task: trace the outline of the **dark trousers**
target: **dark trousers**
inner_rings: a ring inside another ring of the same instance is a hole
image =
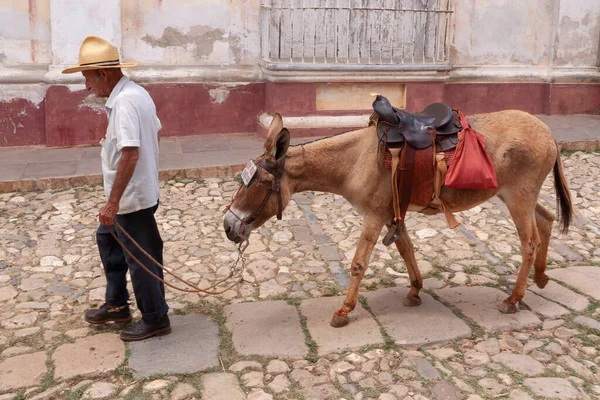
[[[121,305],[128,301],[129,295],[126,285],[126,274],[129,270],[138,309],[141,311],[143,319],[150,323],[163,316],[168,312],[168,306],[165,299],[164,285],[148,273],[126,254],[110,233],[109,229],[113,230],[131,253],[151,271],[162,279],[164,272],[131,243],[120,230],[114,226],[110,227],[101,224],[96,235],[99,250],[107,281],[105,300],[107,304],[116,306]],[[163,264],[163,243],[154,216],[157,206],[137,211],[129,214],[117,215],[115,219],[128,234],[149,254],[159,263]]]

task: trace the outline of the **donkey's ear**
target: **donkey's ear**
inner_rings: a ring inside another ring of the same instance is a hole
[[[279,113],[275,113],[272,120],[268,130],[268,136],[276,135],[280,132],[283,127],[283,121],[282,117]]]
[[[269,152],[274,148],[277,137],[283,128],[283,119],[279,113],[275,113],[272,120],[268,130],[267,136],[265,140],[264,147],[266,152]]]
[[[264,144],[265,154],[269,161],[275,162],[285,155],[289,146],[290,135],[288,130],[283,127],[283,120],[280,114],[276,112],[269,127],[267,136]]]
[[[290,142],[290,133],[287,128],[283,128],[280,132],[277,138],[276,144],[275,159],[276,162],[283,158],[286,154],[288,150]]]
[[[273,138],[272,144],[268,149],[265,145],[265,161],[270,164],[274,164],[283,158],[286,154],[289,147],[290,139],[290,134],[286,127],[280,130],[277,136]]]

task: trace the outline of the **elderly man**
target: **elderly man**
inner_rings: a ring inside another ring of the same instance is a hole
[[[98,308],[89,310],[85,314],[85,320],[92,324],[100,324],[108,322],[129,323],[132,319],[128,304],[129,296],[126,285],[126,274],[129,269],[137,305],[143,317],[137,324],[125,328],[120,334],[122,341],[134,341],[170,333],[171,329],[163,284],[138,265],[120,246],[110,232],[116,233],[128,250],[150,270],[163,279],[163,272],[136,248],[114,224],[115,220],[149,254],[162,265],[163,243],[154,217],[159,201],[158,160],[158,132],[161,127],[153,101],[146,90],[123,75],[121,68],[134,67],[137,63],[120,63],[117,47],[97,36],[88,36],[81,45],[78,65],[65,69],[63,73],[81,72],[85,78],[86,88],[99,97],[107,97],[108,128],[102,143],[101,153],[104,189],[107,200],[99,212],[100,225],[96,235],[99,250],[107,281],[105,303]]]

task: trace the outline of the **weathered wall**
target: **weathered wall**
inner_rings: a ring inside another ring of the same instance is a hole
[[[556,43],[556,53],[555,64],[562,66],[600,66],[600,1],[596,0],[572,0],[566,1],[564,0],[560,2],[560,9],[558,19],[558,27],[555,39]]]
[[[531,65],[548,65],[551,61],[551,41],[554,9],[556,1],[540,0],[519,1],[511,0],[476,0],[472,1],[455,1],[455,35],[452,47],[452,59],[454,65],[508,65],[512,64]]]
[[[515,65],[536,66],[545,65],[598,66],[598,55],[600,40],[600,0],[563,0],[559,1],[537,0],[523,1],[505,0],[456,1],[455,16],[455,35],[452,47],[452,57],[454,66],[469,65]]]
[[[50,8],[50,0],[35,0],[23,1],[0,0],[0,146],[13,145],[32,145],[45,143],[44,108],[46,88],[41,82],[44,70],[51,61]],[[15,79],[19,81],[23,76],[32,83],[24,84],[5,84]],[[36,75],[35,71],[42,71]]]
[[[84,89],[81,74],[63,75],[60,70],[77,62],[80,43],[89,33],[101,36],[118,45],[123,60],[139,62],[140,67],[125,71],[130,77],[148,87],[155,99],[164,128],[161,135],[175,135],[253,131],[260,114],[282,109],[307,121],[310,116],[334,115],[340,117],[356,111],[347,108],[323,110],[318,106],[320,84],[327,83],[364,85],[365,82],[396,85],[408,109],[417,110],[430,101],[446,101],[459,104],[471,113],[511,107],[538,113],[600,113],[600,0],[453,0],[455,11],[450,29],[450,66],[437,70],[397,68],[391,63],[379,69],[364,64],[340,70],[304,68],[311,62],[294,69],[273,68],[261,63],[261,0],[0,0],[0,146],[43,144],[64,146],[97,142],[104,133],[105,115]]]
[[[172,0],[163,1],[147,0],[122,0],[123,36],[123,54],[127,57],[145,64],[179,65],[236,64],[255,65],[258,61],[260,47],[259,28],[259,0],[210,0],[206,1]]]
[[[44,79],[48,83],[79,80],[80,76],[64,77],[59,74],[61,67],[76,62],[79,45],[85,36],[92,33],[105,37],[118,45],[124,58],[137,61],[142,65],[135,73],[142,80],[159,81],[163,78],[182,81],[239,81],[244,82],[262,80],[259,67],[261,39],[260,0],[0,0],[0,70],[0,83],[24,72],[8,71],[12,65],[50,66],[48,75]],[[526,67],[543,80],[549,74],[542,68],[563,67],[597,68],[599,63],[600,31],[600,0],[483,0],[455,1],[451,33],[451,63],[454,68]]]
[[[51,0],[52,48],[52,64],[56,66],[72,65],[77,63],[80,44],[86,36],[93,34],[104,38],[120,48],[121,44],[121,0],[84,1],[78,0]]]
[[[51,62],[50,35],[50,0],[21,0],[17,1],[7,0],[0,0],[0,65],[27,64],[46,64]]]

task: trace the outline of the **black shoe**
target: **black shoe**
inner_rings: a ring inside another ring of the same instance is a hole
[[[170,321],[168,315],[165,316],[152,323],[147,323],[142,319],[136,324],[128,327],[123,330],[120,335],[121,340],[126,342],[143,340],[155,336],[160,336],[169,334],[171,331]]]
[[[105,303],[96,309],[90,309],[85,312],[85,321],[92,324],[100,324],[108,322],[129,323],[132,319],[128,303],[121,306],[112,306]]]

